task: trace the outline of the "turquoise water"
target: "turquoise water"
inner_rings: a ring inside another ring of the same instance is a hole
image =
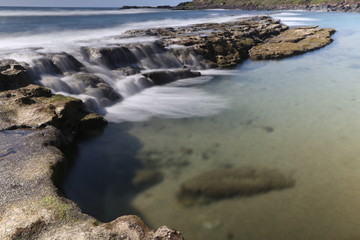
[[[79,143],[76,161],[62,184],[65,195],[78,203],[82,210],[104,221],[109,221],[123,214],[139,214],[149,226],[156,228],[165,224],[180,230],[187,239],[243,239],[250,240],[277,239],[311,239],[360,239],[360,184],[360,66],[358,62],[360,58],[360,14],[291,12],[275,15],[289,25],[318,25],[337,29],[333,43],[323,49],[281,61],[245,62],[234,69],[226,71],[204,71],[205,78],[163,87],[154,87],[143,91],[114,106],[107,108],[107,117],[111,122],[102,135]],[[81,34],[72,36],[73,30],[80,31],[93,28],[92,22],[100,23],[99,30],[109,23],[109,27],[103,31],[95,30],[87,33],[105,37],[116,30],[120,32],[142,23],[146,26],[176,25],[180,22],[195,23],[215,19],[231,18],[235,14],[249,14],[243,12],[218,10],[214,11],[130,13],[113,13],[98,11],[77,13],[60,12],[65,25],[58,26],[55,20],[59,18],[57,10],[35,13],[51,20],[43,30],[41,26],[30,34],[32,38],[31,46],[50,29],[54,29],[45,39],[44,50],[54,49],[53,40],[57,37],[59,28],[63,30],[65,45],[55,45],[57,49],[68,47],[67,43],[82,44]],[[177,198],[181,183],[210,169],[251,167],[257,169],[275,169],[294,178],[295,187],[247,197],[235,197],[219,200],[206,205],[184,206]],[[162,181],[144,189],[135,189],[131,183],[136,171],[144,168],[156,169],[163,175]],[[30,43],[17,36],[13,42],[7,40],[5,29],[0,42],[9,48],[28,47]],[[75,19],[83,19],[78,30],[71,23]]]

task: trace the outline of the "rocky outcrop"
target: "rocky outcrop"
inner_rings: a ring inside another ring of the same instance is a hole
[[[283,58],[289,56],[295,55],[320,48],[332,42],[331,35],[336,31],[333,29],[318,29],[316,25],[312,27],[302,27],[292,28],[287,31],[283,32],[277,36],[265,41],[265,42],[254,47],[250,49],[249,54],[250,58],[254,60],[275,59]]]
[[[330,35],[336,31],[332,29],[318,29],[314,27],[304,28],[290,28],[282,24],[278,21],[266,16],[246,18],[229,23],[214,23],[198,24],[184,27],[174,28],[160,28],[141,30],[135,30],[127,31],[126,34],[134,36],[155,36],[160,37],[166,46],[173,51],[175,55],[181,56],[180,46],[194,53],[203,66],[207,68],[217,67],[222,68],[228,68],[236,65],[248,58],[250,54],[252,59],[263,59],[278,58],[277,54],[283,57],[291,56],[322,47],[328,44],[332,41]],[[260,57],[261,51],[270,56],[272,50],[274,56]],[[281,44],[281,53],[273,50]],[[278,46],[272,45],[269,43],[278,43]],[[268,46],[272,48],[268,51],[266,51]]]

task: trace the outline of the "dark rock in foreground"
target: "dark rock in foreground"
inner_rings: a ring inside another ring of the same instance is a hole
[[[283,175],[280,171],[273,169],[240,168],[239,168],[235,169],[219,169],[206,172],[186,181],[181,185],[181,189],[178,195],[180,201],[186,205],[190,205],[198,203],[207,203],[211,201],[226,198],[237,196],[249,196],[253,195],[281,189],[290,188],[295,185],[295,181],[291,176]]]

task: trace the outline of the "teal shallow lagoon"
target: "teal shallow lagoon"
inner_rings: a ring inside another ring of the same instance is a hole
[[[192,89],[200,90],[220,99],[226,99],[227,105],[222,111],[211,116],[173,119],[155,117],[147,121],[114,123],[110,124],[102,136],[80,143],[78,158],[64,182],[65,193],[86,211],[104,220],[110,220],[122,214],[139,214],[149,226],[156,227],[165,224],[181,230],[187,239],[245,239],[249,240],[272,239],[360,239],[360,209],[359,205],[360,195],[360,67],[359,62],[360,15],[354,14],[298,12],[296,17],[312,19],[304,24],[318,24],[322,27],[334,27],[338,31],[334,36],[335,42],[326,48],[299,56],[279,61],[246,62],[231,71],[232,75],[220,75],[201,85],[187,86]],[[199,206],[185,207],[176,198],[182,182],[205,171],[218,168],[235,168],[244,166],[277,169],[294,177],[296,184],[291,188],[243,198],[236,197]],[[145,190],[135,191],[130,184],[135,170],[150,163],[164,175],[163,181]]]

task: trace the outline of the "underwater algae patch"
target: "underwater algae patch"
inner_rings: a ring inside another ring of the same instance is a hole
[[[241,167],[243,168],[225,169],[217,169],[208,171],[194,177],[182,183],[178,194],[178,198],[183,205],[206,204],[212,201],[227,198],[238,196],[239,197],[250,196],[276,190],[291,188],[295,186],[295,179],[289,174],[284,174],[278,170],[274,169],[261,169],[249,167]]]

